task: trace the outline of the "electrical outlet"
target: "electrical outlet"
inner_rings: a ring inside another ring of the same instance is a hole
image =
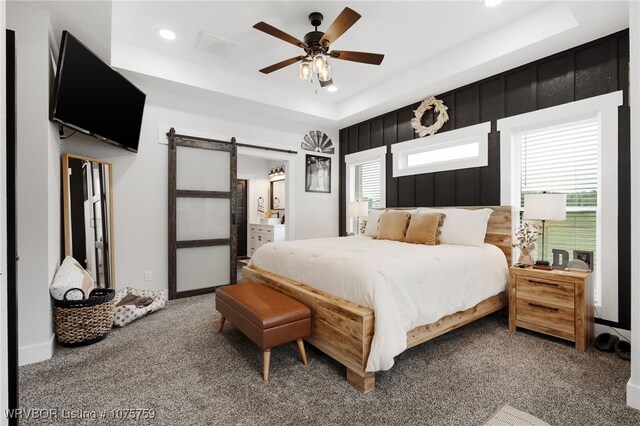
[[[146,271],[145,274],[145,281],[152,281],[152,271]]]

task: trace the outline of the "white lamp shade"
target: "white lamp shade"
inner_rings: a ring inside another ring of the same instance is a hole
[[[558,221],[565,220],[566,216],[566,194],[550,194],[545,193],[541,194],[525,194],[524,199],[524,208],[523,219],[540,220],[556,220]]]
[[[354,201],[350,202],[349,201],[348,212],[349,217],[353,218],[360,217],[364,217],[368,215],[368,203],[365,201],[357,202],[359,201]]]

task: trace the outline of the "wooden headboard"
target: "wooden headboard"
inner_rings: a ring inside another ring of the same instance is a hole
[[[444,208],[460,208],[473,210],[487,208],[494,210],[488,222],[485,242],[495,245],[503,251],[507,259],[508,265],[511,265],[512,247],[512,228],[511,219],[512,213],[511,206],[464,206],[446,207],[428,207],[433,209]],[[391,207],[387,208],[382,208],[379,210],[410,210],[418,208],[416,207]]]

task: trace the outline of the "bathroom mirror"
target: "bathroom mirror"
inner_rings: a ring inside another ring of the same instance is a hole
[[[270,201],[270,210],[280,210],[285,209],[285,179],[270,181],[270,194],[271,192]]]
[[[106,288],[115,288],[113,256],[113,218],[112,195],[112,164],[89,158],[65,154],[62,158],[63,204],[64,235],[65,255],[74,257],[92,276],[97,287]]]

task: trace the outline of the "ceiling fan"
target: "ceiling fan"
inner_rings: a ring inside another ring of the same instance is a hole
[[[331,67],[328,62],[328,58],[338,59],[375,65],[380,65],[385,56],[381,54],[338,50],[330,50],[330,45],[346,32],[356,22],[360,19],[361,15],[350,8],[346,7],[334,21],[325,32],[317,31],[323,20],[323,15],[318,12],[314,12],[309,15],[310,24],[316,29],[305,35],[302,41],[264,22],[257,23],[252,27],[270,35],[297,46],[304,50],[305,54],[290,58],[259,70],[265,75],[300,61],[299,78],[306,80],[310,80],[312,73],[316,73],[321,86],[325,87],[333,84],[332,78]]]

